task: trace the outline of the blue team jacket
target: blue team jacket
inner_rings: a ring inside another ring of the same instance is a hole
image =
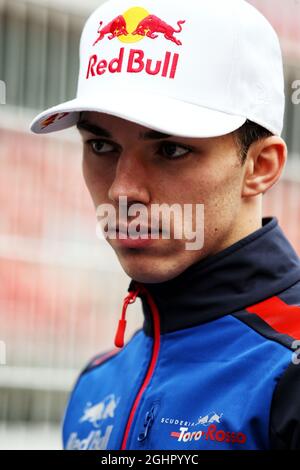
[[[81,373],[69,399],[63,422],[63,441],[65,449],[204,450],[231,450],[300,449],[300,367],[299,363],[300,331],[300,260],[281,230],[276,218],[263,218],[263,227],[224,250],[193,265],[173,280],[156,284],[142,284],[132,280],[128,289],[129,293],[124,301],[123,318],[128,305],[140,296],[144,315],[144,325],[124,347],[95,357]],[[116,341],[121,344],[123,322]]]

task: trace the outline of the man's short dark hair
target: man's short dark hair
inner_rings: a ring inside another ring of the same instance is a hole
[[[247,119],[246,122],[240,128],[233,132],[238,147],[242,165],[245,163],[247,156],[248,151],[252,143],[265,138],[275,135],[271,133],[271,132],[260,125],[253,122]]]

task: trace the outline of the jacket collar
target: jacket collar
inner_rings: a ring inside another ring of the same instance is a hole
[[[165,333],[201,324],[213,320],[230,313],[236,312],[281,292],[300,280],[300,261],[298,256],[280,228],[276,217],[262,218],[262,227],[251,234],[218,253],[197,262],[173,279],[162,283],[143,283],[157,305],[160,317],[161,333]],[[141,296],[144,318],[144,323],[143,327],[145,334],[152,336],[152,319],[149,307],[142,293]],[[128,291],[133,289],[135,281],[131,280]]]

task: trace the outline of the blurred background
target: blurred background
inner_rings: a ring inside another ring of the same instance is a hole
[[[130,279],[122,272],[114,253],[108,244],[96,237],[96,216],[81,175],[81,140],[74,129],[47,136],[35,136],[28,131],[31,120],[39,111],[75,96],[78,70],[78,49],[81,30],[88,15],[102,2],[89,0],[78,2],[67,0],[0,0],[0,74],[2,97],[0,104],[0,346],[2,353],[0,364],[0,449],[61,449],[61,421],[70,390],[79,372],[89,359],[97,353],[112,348],[116,327]],[[300,255],[300,106],[292,103],[293,83],[300,78],[300,0],[250,0],[254,5],[265,14],[279,34],[284,55],[286,86],[286,109],[284,135],[289,147],[289,160],[282,180],[266,194],[264,201],[264,215],[276,215],[290,241]],[[127,338],[142,324],[140,300],[129,308]],[[7,85],[4,99],[3,83]]]

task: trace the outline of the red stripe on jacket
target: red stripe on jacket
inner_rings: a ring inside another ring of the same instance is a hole
[[[288,305],[278,297],[275,296],[264,301],[251,306],[246,309],[249,313],[256,314],[270,326],[275,330],[280,333],[286,334],[295,339],[300,339],[300,306]]]

